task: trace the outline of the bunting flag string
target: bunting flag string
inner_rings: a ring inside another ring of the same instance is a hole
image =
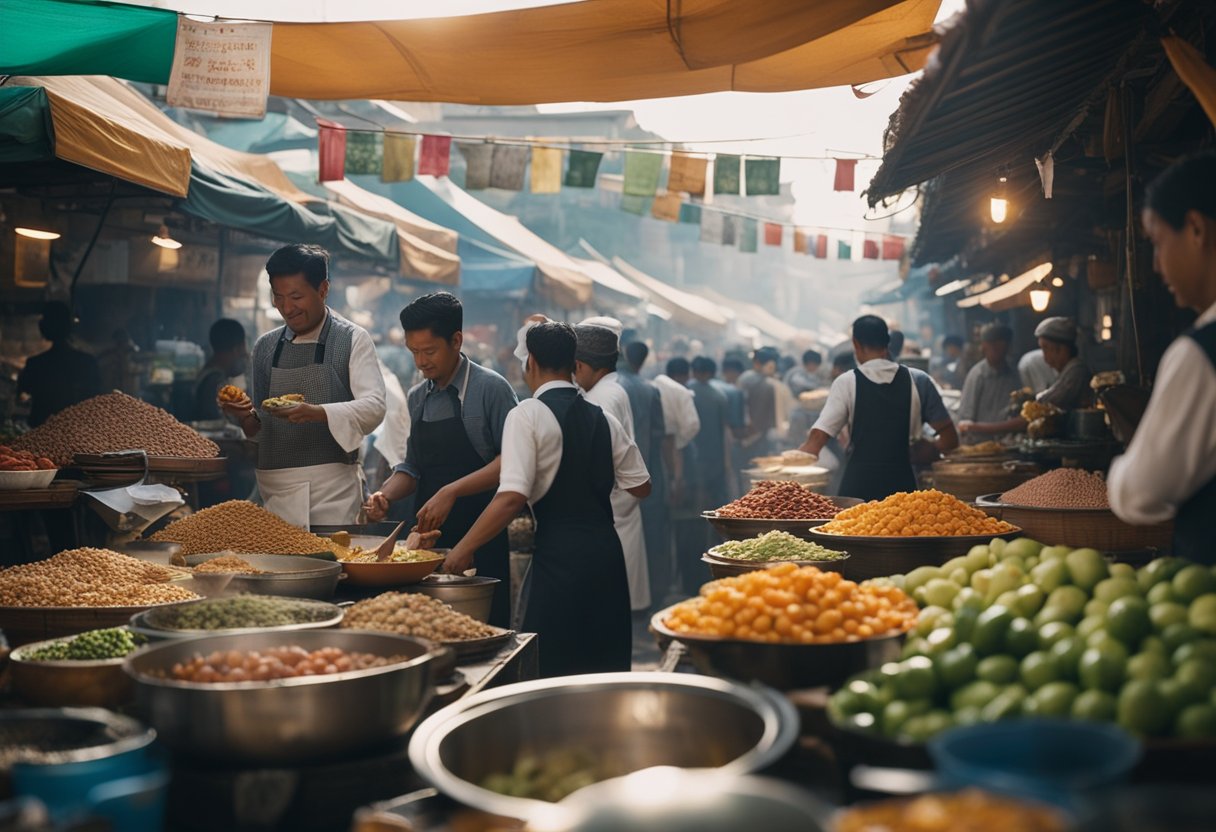
[[[783,227],[780,223],[765,222],[764,227],[765,246],[781,246],[783,239]]]
[[[381,173],[381,180],[387,183],[408,181],[414,178],[415,164],[414,160],[417,141],[414,136],[391,133],[386,133],[384,137],[383,152],[383,167]]]
[[[478,144],[463,142],[458,142],[457,148],[465,160],[466,170],[465,189],[470,191],[483,190],[490,186],[490,182],[493,154],[493,146],[485,144]]]
[[[318,131],[318,151],[319,171],[318,182],[341,180],[345,178],[346,136],[346,130],[342,125],[323,119],[317,119]]]
[[[715,194],[734,195],[740,194],[740,170],[741,156],[726,154],[717,154],[714,161],[714,172],[713,189]]]
[[[450,152],[452,140],[451,136],[424,135],[421,142],[417,172],[422,175],[430,175],[438,177],[446,176],[450,169]]]
[[[599,166],[603,157],[603,153],[579,150],[571,150],[569,154],[568,166],[564,182],[565,187],[584,188],[594,188],[597,182]]]
[[[530,192],[540,194],[559,193],[562,185],[561,150],[550,148],[534,147],[531,151],[530,184]]]

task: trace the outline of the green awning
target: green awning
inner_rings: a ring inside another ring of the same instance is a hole
[[[45,92],[42,88],[20,87],[0,87],[0,147],[0,164],[36,161],[50,157],[52,153],[49,122],[49,108]]]

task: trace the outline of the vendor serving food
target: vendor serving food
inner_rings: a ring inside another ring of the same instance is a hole
[[[246,436],[258,441],[257,482],[266,508],[291,524],[306,528],[313,524],[340,525],[358,522],[363,501],[363,482],[357,459],[362,440],[385,418],[385,389],[371,338],[367,331],[327,308],[329,254],[319,246],[296,244],[278,249],[266,263],[274,304],[286,324],[261,336],[253,349],[251,398],[219,402],[224,411],[237,419]],[[274,400],[290,396],[299,400],[289,407],[273,408]]]

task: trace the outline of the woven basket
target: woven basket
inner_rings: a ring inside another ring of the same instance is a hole
[[[1021,527],[1025,535],[1046,544],[1094,548],[1104,552],[1113,553],[1152,549],[1165,550],[1172,548],[1173,523],[1169,522],[1147,526],[1133,526],[1121,520],[1109,509],[1073,509],[1017,506],[1000,503],[999,492],[981,495],[976,501],[977,506],[989,514]]]
[[[855,581],[906,573],[920,566],[930,565],[939,566],[951,558],[966,554],[973,546],[985,544],[996,538],[1011,540],[1024,535],[1020,529],[996,535],[894,537],[872,536],[851,536],[826,533],[813,528],[810,532],[811,539],[828,548],[847,552],[851,557],[841,562],[840,572],[847,578]]]
[[[932,465],[933,486],[966,502],[973,502],[980,494],[1003,493],[1043,473],[1038,466],[1023,463],[975,462],[963,462],[943,461]]]

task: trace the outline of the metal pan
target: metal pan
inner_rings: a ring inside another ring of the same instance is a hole
[[[244,593],[324,600],[332,598],[343,571],[342,564],[300,556],[261,554],[237,554],[236,556],[269,574],[194,573],[191,588],[198,593],[207,597]],[[191,567],[230,553],[211,553],[186,556],[185,563]]]
[[[185,639],[203,636],[238,635],[250,633],[285,632],[332,628],[340,624],[345,611],[336,605],[319,601],[310,601],[306,599],[298,599],[304,602],[314,604],[327,614],[315,621],[286,625],[267,627],[239,628],[220,630],[202,630],[168,629],[157,625],[156,614],[159,612],[163,614],[164,608],[150,610],[136,614],[130,618],[129,628],[134,632],[155,639]],[[181,604],[197,604],[198,600]]]

